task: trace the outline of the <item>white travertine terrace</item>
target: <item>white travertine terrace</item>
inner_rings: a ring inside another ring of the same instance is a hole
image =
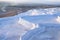
[[[38,24],[35,24],[25,20],[21,18],[20,17],[18,23],[24,26],[27,30],[31,30],[37,28],[38,28]]]
[[[56,20],[59,24],[60,22],[60,16],[58,16]]]

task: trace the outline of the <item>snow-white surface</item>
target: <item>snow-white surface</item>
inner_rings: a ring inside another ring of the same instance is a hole
[[[60,8],[48,8],[44,9],[35,9],[29,10],[26,12],[20,14],[20,16],[27,16],[27,15],[31,16],[42,15],[51,15],[58,14],[60,10]]]
[[[3,40],[7,39],[5,40],[11,40],[9,39],[13,40],[20,39],[19,37],[21,36],[26,34],[24,33],[28,32],[27,31],[36,29],[40,27],[39,24],[42,24],[47,23],[48,26],[48,23],[55,24],[60,24],[59,21],[60,23],[59,10],[60,12],[59,8],[50,8],[48,9],[36,9],[30,10],[24,13],[19,14],[15,16],[10,17],[0,18],[0,38],[1,40],[5,39]],[[15,38],[17,39],[15,39],[14,35],[15,36],[19,36]],[[49,14],[47,14],[48,11]],[[43,15],[43,13],[44,13],[44,14]],[[57,20],[56,21],[56,19],[57,19]],[[57,21],[58,21],[58,22],[57,23]],[[52,30],[53,30],[53,29],[52,28]],[[44,37],[45,37],[45,36],[44,35]]]

